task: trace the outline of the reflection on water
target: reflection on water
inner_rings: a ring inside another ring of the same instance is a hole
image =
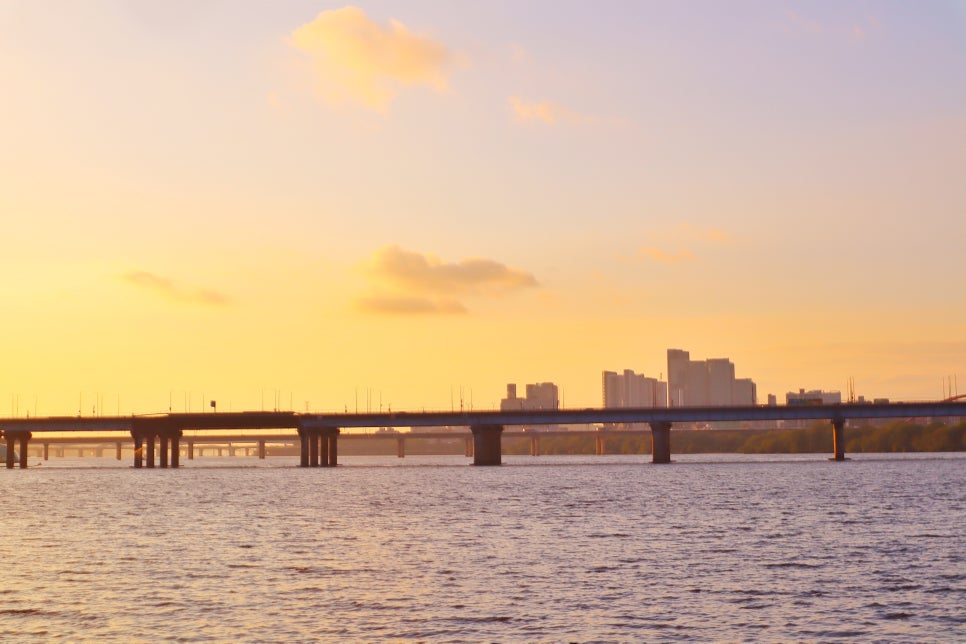
[[[197,459],[180,470],[135,470],[112,459],[55,459],[38,468],[0,472],[8,514],[0,526],[0,550],[6,571],[0,589],[0,639],[119,641],[177,638],[205,641],[366,640],[498,641],[809,640],[955,640],[966,630],[966,454],[909,456],[859,455],[849,463],[829,463],[821,456],[680,455],[672,466],[650,466],[647,457],[506,457],[503,468],[475,468],[463,457],[345,457],[337,469],[300,469],[296,459]]]

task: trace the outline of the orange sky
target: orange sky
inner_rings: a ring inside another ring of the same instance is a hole
[[[5,243],[0,259],[0,414],[142,413],[202,407],[217,398],[220,409],[343,409],[366,405],[409,409],[458,407],[460,390],[476,409],[497,406],[507,383],[555,381],[568,407],[600,404],[600,371],[629,369],[663,376],[667,347],[690,350],[694,358],[730,357],[739,376],[756,380],[760,399],[802,387],[845,390],[851,376],[860,395],[897,399],[938,399],[948,378],[966,373],[966,316],[961,257],[966,241],[966,17],[959,3],[699,3],[551,2],[280,3],[32,2],[13,0],[0,5],[0,231]]]

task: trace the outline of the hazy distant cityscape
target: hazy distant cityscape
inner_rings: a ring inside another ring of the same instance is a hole
[[[601,407],[606,408],[647,408],[759,405],[757,386],[752,378],[736,378],[736,365],[728,358],[692,359],[689,351],[672,348],[667,350],[667,380],[662,372],[654,378],[627,368],[620,372],[604,370],[601,376]],[[501,411],[557,409],[561,407],[558,385],[552,382],[525,384],[525,395],[520,398],[516,384],[508,383],[506,397],[499,402]],[[810,405],[835,404],[843,402],[842,392],[838,391],[808,390],[802,388],[795,392],[786,392],[784,399],[785,405]],[[768,393],[766,401],[768,405],[778,405],[778,397]],[[849,395],[850,402],[865,402],[864,397]],[[875,399],[874,403],[888,402],[888,399]]]

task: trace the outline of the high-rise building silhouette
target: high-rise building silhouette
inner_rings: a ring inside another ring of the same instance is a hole
[[[735,379],[735,365],[727,358],[719,358],[700,361],[690,359],[689,352],[677,349],[667,349],[668,367],[668,404],[673,407],[753,405],[757,403],[757,392],[755,383],[750,379]]]
[[[511,383],[507,385],[507,397],[501,400],[500,411],[539,410],[552,410],[559,409],[558,386],[551,382],[526,384],[526,396],[522,398],[517,397],[517,386]],[[540,425],[538,426],[526,426],[525,429],[532,430],[539,430],[558,429],[558,425]]]
[[[642,374],[637,374],[632,370],[624,370],[622,374],[610,371],[602,371],[602,400],[604,408],[667,407],[667,383],[654,378],[649,378]],[[633,424],[624,426],[630,428],[642,428],[643,424]]]

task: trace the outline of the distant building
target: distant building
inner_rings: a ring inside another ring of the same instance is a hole
[[[757,405],[757,387],[753,380],[746,378],[734,380],[732,404],[737,405]],[[775,397],[771,395],[770,399]]]
[[[530,384],[526,384],[526,402],[525,409],[559,409],[558,388],[555,384],[549,382],[544,383]]]
[[[667,349],[668,376],[668,405],[672,407],[678,407],[685,406],[687,398],[688,366],[690,361],[689,352],[676,349]]]
[[[558,388],[553,382],[526,384],[526,396],[522,398],[517,397],[517,386],[511,383],[507,385],[507,397],[501,400],[500,407],[501,411],[555,410],[559,408]],[[537,426],[525,426],[525,430],[539,430],[558,429],[557,425],[541,425]]]
[[[735,375],[735,366],[728,358],[721,358],[699,361],[690,359],[689,352],[677,349],[667,349],[668,367],[668,405],[674,407],[753,405],[757,404],[757,391],[755,383],[749,378],[737,379]]]
[[[842,401],[841,393],[837,391],[827,392],[819,390],[806,391],[805,389],[800,389],[798,393],[790,392],[786,393],[786,404],[790,406],[802,406],[832,404],[840,404]]]
[[[603,407],[612,408],[666,407],[668,392],[667,383],[654,378],[649,378],[642,374],[637,374],[632,370],[625,370],[620,374],[610,371],[602,371],[602,399]],[[621,426],[625,428],[638,428],[643,427],[643,423],[634,423]]]

